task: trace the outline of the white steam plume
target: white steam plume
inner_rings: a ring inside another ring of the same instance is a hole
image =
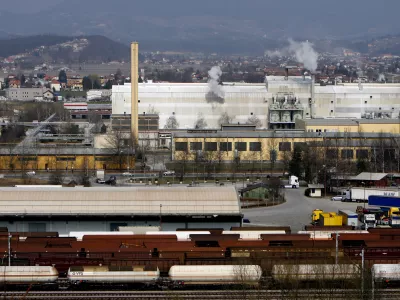
[[[208,81],[208,85],[211,93],[212,92],[216,96],[220,98],[224,98],[225,94],[224,89],[223,91],[223,86],[219,84],[219,81],[222,74],[222,69],[218,66],[213,66],[208,72],[209,77]]]
[[[306,69],[310,70],[311,72],[315,72],[317,68],[318,64],[318,53],[314,50],[313,46],[314,45],[307,41],[303,42],[297,42],[292,39],[288,39],[289,46],[281,50],[269,51],[265,51],[265,55],[271,57],[294,56],[297,62],[302,63]]]
[[[379,74],[378,79],[379,82],[385,82],[386,80],[385,75],[383,74]]]
[[[283,52],[276,50],[274,51],[270,51],[268,50],[264,52],[264,56],[269,56],[267,57],[273,58],[285,56],[285,53],[281,53]]]
[[[297,42],[291,39],[289,39],[289,51],[294,55],[296,59],[299,63],[303,63],[304,67],[312,72],[315,72],[317,68],[318,64],[317,59],[318,61],[318,53],[313,49],[313,45],[307,41],[305,42]]]

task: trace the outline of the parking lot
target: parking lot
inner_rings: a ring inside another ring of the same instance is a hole
[[[304,187],[299,189],[286,189],[285,192],[286,202],[280,205],[273,207],[266,207],[254,209],[247,209],[243,210],[245,218],[250,219],[251,223],[256,224],[261,224],[275,226],[291,226],[293,233],[303,229],[305,225],[310,224],[312,211],[315,209],[321,209],[327,212],[338,212],[339,209],[343,209],[355,211],[358,205],[365,205],[362,203],[347,203],[339,201],[331,201],[330,198],[311,198],[304,196]]]

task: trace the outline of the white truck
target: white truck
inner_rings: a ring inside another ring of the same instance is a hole
[[[376,196],[385,196],[398,197],[399,195],[399,191],[398,189],[394,189],[380,188],[382,189],[374,188],[368,188],[356,187],[347,190],[344,192],[344,196],[342,200],[342,202],[368,202],[368,197],[373,195]]]
[[[98,170],[96,171],[96,175],[97,179],[104,180],[105,176],[105,172],[102,168],[101,170]]]
[[[375,214],[365,214],[363,215],[362,216],[362,223],[364,223],[365,229],[366,231],[369,228],[373,228],[375,227],[377,222]]]
[[[290,176],[289,175],[288,184],[286,185],[282,185],[282,188],[299,188],[299,180],[297,176],[292,176],[294,175]]]

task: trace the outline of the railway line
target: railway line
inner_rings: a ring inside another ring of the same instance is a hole
[[[211,299],[220,300],[224,299],[239,300],[262,300],[307,299],[319,299],[324,300],[329,299],[333,300],[346,299],[398,299],[399,289],[386,289],[382,290],[374,290],[374,298],[370,290],[362,298],[360,290],[234,290],[212,291],[203,290],[199,291],[96,291],[74,292],[70,291],[32,292],[0,292],[1,299],[11,299],[15,300],[22,299],[47,299],[80,300],[95,299],[99,300],[124,299],[128,299],[143,300],[147,299],[168,300],[190,299],[194,300],[199,299]]]

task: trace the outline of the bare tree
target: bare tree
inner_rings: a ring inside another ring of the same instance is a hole
[[[268,153],[271,166],[271,174],[274,170],[275,164],[278,158],[277,156],[278,146],[278,141],[275,135],[275,131],[273,131],[272,134],[271,138],[268,139],[267,146]]]
[[[232,118],[227,112],[225,112],[221,114],[219,119],[218,122],[219,126],[226,124],[231,124],[233,120],[233,116]]]
[[[120,171],[124,163],[124,159],[127,155],[131,154],[131,150],[134,146],[133,145],[133,140],[130,133],[123,131],[119,129],[115,129],[117,130],[110,131],[105,138],[111,153],[114,159],[114,163],[118,164]]]
[[[147,114],[150,114],[159,115],[159,111],[152,105],[149,105],[148,109],[147,110]]]
[[[255,125],[257,129],[262,127],[262,123],[260,119],[256,116],[254,115],[249,117],[246,123],[247,124]]]
[[[180,179],[180,181],[183,181],[185,175],[187,170],[187,165],[192,156],[192,155],[189,150],[188,139],[186,139],[182,142],[185,143],[186,143],[186,145],[185,149],[180,149],[180,151],[177,151],[175,157],[175,158],[179,165]]]
[[[173,115],[168,118],[164,127],[164,129],[175,129],[179,128],[179,124],[175,116]]]
[[[203,129],[207,128],[207,123],[205,119],[203,114],[201,113],[199,113],[196,121],[194,125],[194,128],[197,129]]]

